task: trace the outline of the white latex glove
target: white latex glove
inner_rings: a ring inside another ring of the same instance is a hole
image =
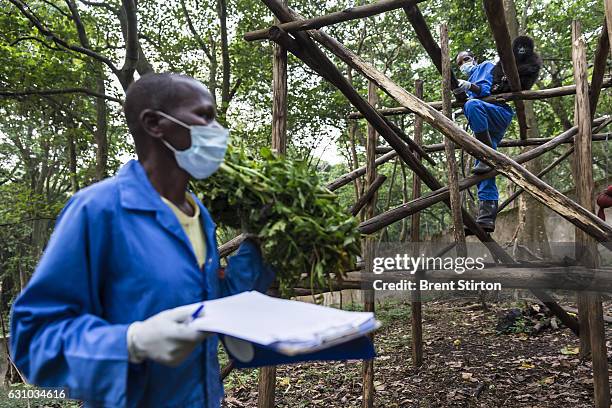
[[[188,324],[191,320],[191,316],[201,303],[196,303],[162,311],[144,321],[138,321],[131,324],[127,331],[127,340],[129,356],[129,362],[140,363],[147,358],[162,364],[170,366],[178,366],[209,334],[191,328]]]
[[[458,81],[458,87],[452,90],[453,93],[456,94],[467,92],[470,88],[472,84],[468,81],[460,79]]]

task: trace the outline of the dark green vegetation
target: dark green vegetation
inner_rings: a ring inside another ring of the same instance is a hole
[[[348,270],[354,265],[355,257],[360,253],[359,236],[356,220],[338,203],[337,196],[322,185],[316,171],[303,160],[293,160],[274,156],[269,148],[261,148],[261,160],[255,160],[242,149],[230,148],[225,162],[217,173],[208,179],[194,184],[195,189],[217,223],[234,229],[257,234],[261,241],[261,246],[265,259],[276,269],[281,291],[287,293],[305,275],[311,286],[325,287],[332,273]]]

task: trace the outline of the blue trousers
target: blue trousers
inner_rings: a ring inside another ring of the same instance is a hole
[[[507,105],[497,105],[477,99],[469,99],[464,106],[464,113],[473,132],[481,132],[488,130],[492,143],[493,149],[497,150],[497,146],[504,136],[507,129],[510,124],[514,114],[513,110]],[[485,200],[499,200],[499,195],[495,180],[495,176],[478,183],[478,199],[482,201]]]

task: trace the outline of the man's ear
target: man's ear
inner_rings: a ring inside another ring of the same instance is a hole
[[[160,139],[163,138],[164,134],[160,121],[161,117],[154,110],[150,109],[145,109],[140,113],[139,118],[140,122],[143,129],[149,136]]]

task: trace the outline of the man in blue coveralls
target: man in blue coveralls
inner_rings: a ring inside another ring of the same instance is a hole
[[[459,81],[459,87],[453,90],[455,94],[466,92],[469,98],[465,104],[463,110],[476,139],[488,146],[496,149],[512,120],[514,113],[511,107],[505,103],[489,103],[476,98],[489,96],[492,83],[492,71],[495,65],[489,61],[478,64],[472,51],[462,51],[457,55],[456,62],[460,70],[468,79]],[[494,232],[498,205],[499,195],[494,177],[478,182],[479,213],[476,222],[482,226],[485,231]],[[477,160],[472,170],[473,174],[482,174],[492,170],[488,165]]]
[[[124,108],[128,126],[134,139],[138,159],[125,164],[115,176],[84,189],[73,196],[61,213],[46,249],[29,283],[13,304],[11,324],[11,353],[16,365],[31,383],[47,387],[66,387],[69,397],[83,400],[88,407],[147,407],[216,408],[220,406],[223,393],[217,356],[218,336],[196,331],[186,324],[202,300],[218,298],[247,290],[265,290],[273,278],[273,271],[263,263],[258,246],[249,240],[242,243],[236,255],[229,259],[225,273],[221,274],[215,231],[216,226],[206,208],[187,188],[190,177],[202,180],[215,172],[223,160],[230,132],[217,123],[213,96],[201,83],[190,77],[172,74],[149,74],[132,84],[127,91]]]

